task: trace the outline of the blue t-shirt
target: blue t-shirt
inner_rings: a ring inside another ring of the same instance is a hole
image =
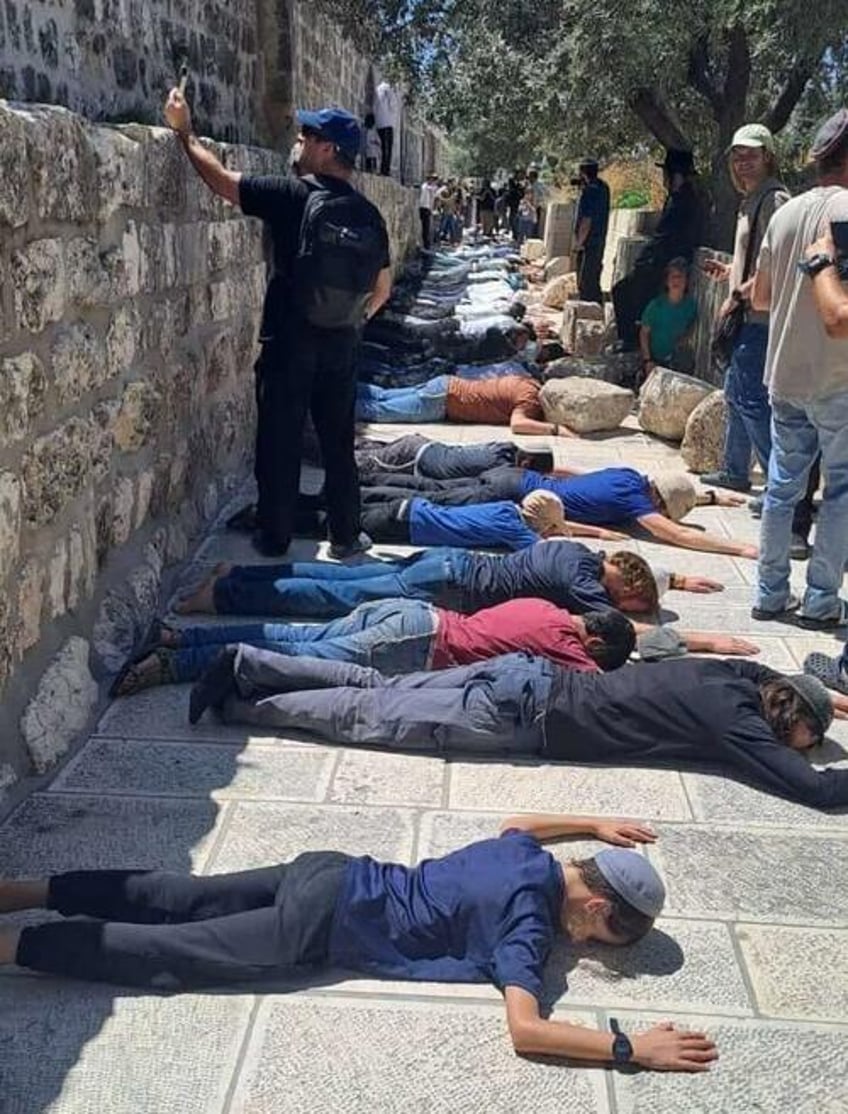
[[[538,542],[514,553],[502,556],[473,553],[457,553],[455,561],[457,582],[462,592],[461,606],[463,611],[472,612],[520,597],[531,597],[548,600],[577,614],[592,610],[609,610],[614,606],[601,581],[604,554],[592,552],[584,545],[565,539],[552,539]]]
[[[445,506],[432,503],[423,498],[413,498],[410,503],[409,520],[411,544],[425,546],[453,546],[463,548],[507,548],[513,550],[522,549],[537,542],[540,538],[523,521],[515,503],[503,501],[465,506]]]
[[[474,843],[439,859],[426,860],[414,867],[379,862],[364,856],[350,864],[335,912],[328,957],[330,964],[391,978],[443,982],[492,982],[498,987],[519,986],[538,998],[541,994],[543,969],[558,927],[565,883],[559,863],[529,834],[512,830],[497,838]]]
[[[625,467],[611,467],[572,477],[549,476],[526,470],[522,483],[522,497],[533,490],[542,488],[556,493],[563,502],[566,518],[575,522],[599,526],[620,524],[658,511],[650,496],[648,478],[636,470]]]
[[[587,218],[591,220],[590,230],[585,246],[597,246],[603,244],[606,239],[610,206],[610,191],[608,185],[600,179],[595,179],[587,183],[581,191],[575,220],[576,228],[582,219]]]

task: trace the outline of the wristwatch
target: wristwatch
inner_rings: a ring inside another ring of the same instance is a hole
[[[817,253],[810,258],[799,261],[797,265],[798,269],[809,277],[814,277],[825,269],[834,265],[836,260],[824,253]]]
[[[610,1018],[610,1028],[614,1036],[612,1047],[613,1059],[616,1064],[625,1064],[631,1062],[633,1055],[633,1046],[628,1036],[622,1032],[616,1018]]]

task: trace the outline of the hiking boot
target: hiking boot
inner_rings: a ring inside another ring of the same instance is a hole
[[[740,480],[721,470],[705,474],[699,477],[701,483],[706,486],[720,487],[742,493],[747,493],[751,487],[750,481],[746,480]]]

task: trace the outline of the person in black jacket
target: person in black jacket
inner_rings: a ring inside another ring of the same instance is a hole
[[[622,351],[635,351],[638,347],[638,326],[640,314],[650,299],[656,295],[662,286],[664,268],[673,258],[682,257],[690,264],[697,248],[702,242],[705,229],[705,213],[691,151],[669,149],[661,165],[668,194],[656,231],[637,257],[632,271],[614,285],[612,291],[617,331]]]
[[[371,668],[335,661],[290,657],[244,645],[225,649],[192,691],[192,723],[211,705],[226,722],[305,731],[337,744],[500,758],[516,754],[560,762],[677,768],[694,765],[741,778],[765,791],[821,810],[848,806],[848,769],[815,769],[806,756],[823,739],[835,712],[848,713],[848,698],[830,693],[816,678],[804,675],[788,676],[746,661],[691,659],[644,663],[601,674],[576,673],[529,654],[515,653],[439,672],[388,677]]]

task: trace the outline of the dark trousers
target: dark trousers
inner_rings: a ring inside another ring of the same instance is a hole
[[[600,282],[603,263],[604,243],[586,245],[580,254],[577,274],[579,294],[582,301],[601,303],[603,298]]]
[[[391,501],[404,491],[416,492],[433,504],[457,507],[504,501],[520,503],[523,496],[520,469],[517,476],[509,475],[510,470],[505,470],[507,474],[487,480],[483,478],[458,480],[428,481],[418,477],[391,477],[391,484],[369,486],[362,489],[362,499],[365,506]],[[408,480],[414,480],[414,485],[402,482]],[[396,478],[401,482],[395,483]]]
[[[432,247],[432,210],[420,206],[419,211],[419,217],[421,226],[422,242],[424,248],[428,250]]]
[[[468,666],[389,677],[372,668],[347,663],[301,657],[293,658],[242,645],[233,664],[238,696],[227,699],[221,711],[225,721],[301,730],[342,745],[443,753],[508,755],[513,753],[538,754],[544,749],[543,721],[556,668],[551,662],[525,654],[511,654]]]
[[[638,346],[638,323],[642,312],[647,304],[660,290],[662,282],[662,267],[651,264],[643,264],[635,266],[632,271],[613,286],[612,297],[615,310],[616,325],[619,339],[626,348],[635,350]]]
[[[337,852],[314,852],[301,855],[288,864],[231,874],[194,877],[155,871],[83,871],[54,876],[49,882],[48,907],[70,917],[87,916],[98,920],[50,923],[22,930],[16,958],[18,964],[43,972],[159,989],[177,989],[279,975],[299,966],[317,964],[326,960],[333,915],[350,858]]]
[[[391,171],[392,156],[394,140],[394,127],[377,128],[381,146],[381,157],[380,174],[386,176],[390,175]]]
[[[288,338],[264,343],[256,368],[257,426],[255,469],[258,493],[257,511],[260,528],[283,547],[291,538],[299,488],[303,428],[308,410],[311,414],[320,447],[325,474],[326,504],[330,539],[339,544],[349,544],[358,538],[360,514],[358,475],[354,453],[356,376],[354,360],[355,333],[345,330],[331,333],[302,325]]]
[[[819,455],[811,467],[808,479],[807,488],[803,498],[795,507],[793,515],[792,533],[808,540],[813,520],[814,498],[819,486],[821,478],[821,456]]]

